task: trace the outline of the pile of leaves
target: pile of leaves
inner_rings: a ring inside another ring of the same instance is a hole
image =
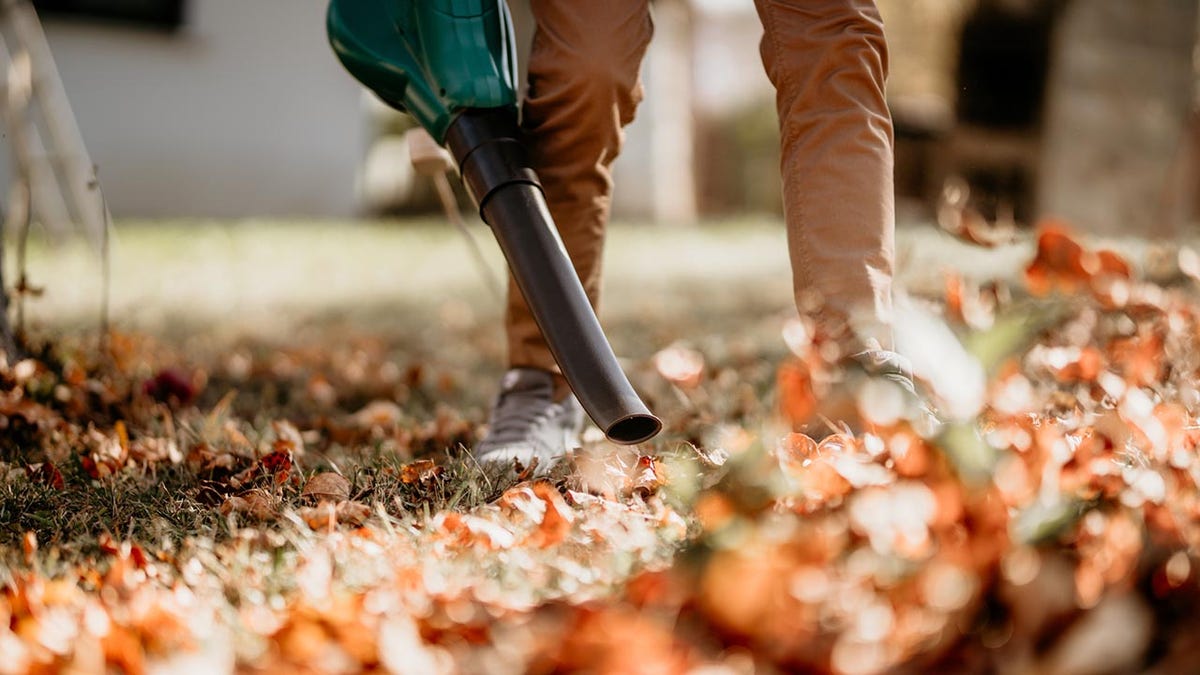
[[[1023,286],[975,285],[951,273],[944,296],[915,316],[940,313],[973,358],[930,368],[914,358],[919,398],[895,380],[850,367],[801,320],[782,329],[790,355],[782,364],[736,354],[717,359],[685,345],[670,346],[640,366],[639,383],[666,418],[666,434],[652,445],[620,450],[591,435],[570,462],[546,474],[533,467],[479,467],[467,450],[481,432],[482,409],[451,409],[437,402],[456,384],[419,366],[400,367],[367,343],[329,354],[227,352],[207,368],[187,366],[169,349],[142,337],[114,336],[104,350],[63,345],[0,368],[0,551],[0,673],[77,671],[446,672],[825,672],[1176,673],[1200,663],[1200,591],[1193,552],[1200,541],[1200,312],[1191,251],[1179,250],[1170,284],[1146,282],[1120,254],[1090,249],[1054,224],[1041,228]]]

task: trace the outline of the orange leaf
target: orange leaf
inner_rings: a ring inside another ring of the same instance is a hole
[[[818,457],[818,445],[816,441],[804,433],[791,433],[781,439],[776,448],[776,454],[782,468],[789,473],[794,474],[799,472],[808,464]]]
[[[557,545],[562,542],[570,531],[574,520],[574,514],[561,495],[550,483],[539,481],[532,486],[533,493],[546,504],[546,511],[537,530],[530,536],[528,543],[535,546],[544,548]]]
[[[1109,349],[1113,363],[1119,371],[1136,386],[1150,386],[1159,383],[1165,363],[1164,337],[1156,332],[1149,332],[1126,338],[1119,338],[1113,341]]]
[[[23,534],[22,543],[23,551],[25,559],[27,565],[32,565],[38,548],[36,533],[28,531]]]
[[[1045,294],[1055,289],[1070,291],[1089,280],[1090,274],[1083,262],[1084,248],[1072,238],[1064,224],[1056,221],[1050,221],[1042,225],[1038,239],[1035,257],[1025,270],[1025,278],[1031,292],[1037,295]]]
[[[139,675],[145,672],[145,656],[142,643],[132,631],[119,625],[113,625],[101,640],[107,665],[114,670],[132,675]]]
[[[400,474],[401,481],[406,484],[420,483],[424,483],[435,480],[441,476],[444,471],[443,467],[437,465],[431,460],[417,460],[401,467]]]
[[[128,455],[130,446],[128,433],[125,425],[123,421],[119,420],[114,423],[114,429],[123,456]]]
[[[947,315],[960,322],[964,322],[963,300],[964,290],[964,283],[962,277],[959,273],[952,271],[947,271],[943,276],[945,285],[944,296]]]
[[[331,501],[323,500],[320,504],[314,507],[303,507],[297,511],[298,516],[314,531],[326,530],[333,531],[336,527],[337,523],[336,504]]]
[[[121,551],[121,545],[116,542],[110,534],[106,533],[102,533],[99,537],[97,542],[101,550],[108,555],[118,555]]]
[[[800,425],[806,423],[817,409],[817,402],[811,370],[804,362],[797,360],[790,360],[780,366],[777,375],[777,387],[779,399],[780,412],[792,425]]]
[[[1094,277],[1105,276],[1113,276],[1129,280],[1133,275],[1131,266],[1121,255],[1111,250],[1102,249],[1086,254],[1081,261],[1085,269]]]

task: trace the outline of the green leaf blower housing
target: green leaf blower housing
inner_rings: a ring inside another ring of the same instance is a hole
[[[602,331],[551,218],[539,182],[523,148],[518,123],[515,44],[509,11],[503,0],[331,0],[326,23],[332,48],[348,71],[387,104],[408,113],[454,156],[466,185],[507,258],[509,267],[563,374],[586,411],[610,440],[629,445],[655,437],[662,425],[632,389]]]

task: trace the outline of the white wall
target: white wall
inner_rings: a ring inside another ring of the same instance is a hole
[[[357,211],[356,181],[366,143],[366,121],[357,84],[341,69],[326,42],[324,24],[325,0],[191,0],[186,26],[177,35],[47,19],[46,31],[70,100],[115,216],[338,216]]]

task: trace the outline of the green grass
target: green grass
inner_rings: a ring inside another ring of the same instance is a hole
[[[417,323],[448,322],[479,314],[492,321],[499,310],[458,232],[435,219],[400,222],[178,221],[132,221],[119,224],[113,245],[112,309],[117,324],[171,334],[199,325],[222,334],[290,335],[297,327],[340,321],[364,322],[385,329]],[[618,224],[611,228],[605,259],[604,315],[614,320],[651,316],[671,319],[695,311],[732,312],[748,298],[756,301],[755,310],[789,311],[791,280],[782,223],[765,218],[713,222],[696,228],[667,228],[644,224]],[[95,317],[101,292],[98,257],[78,243],[53,247],[34,238],[29,263],[32,283],[45,288],[45,296],[29,303],[29,315],[43,325],[86,324]],[[1028,253],[1026,245],[990,251],[967,246],[924,226],[901,229],[897,252],[902,285],[925,289],[938,282],[940,270],[951,265],[979,278],[1009,277]],[[480,224],[472,228],[494,272],[503,271],[502,259],[486,228]]]
[[[503,360],[500,310],[457,232],[438,221],[395,222],[122,222],[113,246],[112,321],[117,330],[150,334],[156,340],[125,374],[131,389],[166,365],[201,374],[205,383],[192,418],[177,419],[182,452],[200,443],[223,444],[219,429],[201,419],[232,392],[228,413],[237,429],[255,443],[271,438],[271,421],[285,418],[303,429],[327,430],[302,461],[302,471],[336,470],[351,478],[356,495],[397,518],[449,508],[466,509],[492,500],[509,484],[481,475],[466,451],[485,416]],[[791,284],[781,222],[749,219],[683,229],[626,224],[613,227],[607,248],[603,315],[612,341],[637,386],[669,425],[655,449],[669,452],[717,421],[758,424],[772,403],[773,366],[787,353],[778,331],[791,310]],[[86,476],[72,453],[62,466],[67,488],[60,492],[24,478],[21,463],[42,458],[35,451],[9,458],[9,477],[0,476],[0,544],[15,545],[26,530],[72,554],[90,554],[100,533],[153,542],[226,537],[236,529],[216,508],[232,491],[212,488],[223,478],[168,464],[149,472],[129,470],[99,481]],[[72,243],[58,248],[34,239],[29,262],[33,283],[46,288],[43,296],[26,300],[32,329],[71,349],[87,350],[99,307],[99,265],[93,252]],[[953,260],[981,277],[1012,275],[1025,247],[986,252],[960,245],[927,228],[901,231],[899,256],[906,285],[936,290],[942,267]],[[406,428],[423,428],[447,416],[456,431],[398,443],[391,439],[331,440],[327,432],[376,399],[398,401]],[[682,399],[645,365],[654,352],[680,341],[705,353],[712,388]],[[440,456],[447,470],[434,483],[415,487],[399,481],[399,466],[417,456]],[[484,227],[473,231],[495,271],[503,260]],[[317,402],[307,391],[314,379],[326,380],[337,394],[335,401]],[[297,485],[276,494],[282,507],[301,507]],[[144,419],[134,433],[162,433],[163,419]]]
[[[828,667],[827,649],[855,630],[862,599],[898,618],[940,615],[955,643],[916,642],[915,670],[1007,660],[978,627],[1019,640],[1032,655],[1090,619],[1024,633],[1008,617],[1032,616],[1001,579],[1007,560],[1005,531],[1041,547],[1011,551],[1083,562],[1096,558],[1080,518],[1124,513],[1137,541],[1163,535],[1162,523],[1082,492],[1044,509],[1041,496],[1063,488],[1046,483],[1014,507],[958,473],[977,468],[986,483],[999,453],[1009,462],[1037,462],[1049,448],[1020,452],[983,443],[974,426],[958,425],[921,452],[904,429],[885,431],[873,448],[831,449],[815,464],[801,443],[775,457],[786,430],[777,413],[777,365],[789,355],[779,331],[792,312],[790,275],[781,223],[747,219],[690,229],[619,225],[611,232],[603,314],[607,331],[636,387],[665,422],[664,434],[635,450],[618,450],[591,436],[570,466],[556,467],[547,488],[510,472],[481,470],[471,455],[504,361],[499,310],[456,232],[438,223],[126,223],[120,227],[113,260],[113,322],[117,329],[106,353],[97,349],[98,265],[83,248],[33,246],[30,270],[46,295],[27,300],[35,336],[52,344],[31,376],[0,366],[0,583],[26,642],[40,621],[91,623],[97,607],[151,659],[194,648],[216,665],[191,670],[284,672],[325,663],[313,649],[353,636],[371,643],[351,663],[377,667],[370,650],[417,653],[379,621],[411,621],[465,672],[484,670],[516,644],[511,673],[551,666],[554,658],[607,639],[615,653],[677,652],[683,644],[714,664],[737,649],[767,663],[792,646],[819,650],[774,665]],[[899,232],[899,285],[912,292],[940,294],[946,267],[975,280],[1014,280],[1030,254],[1029,240],[989,251],[961,244],[928,227]],[[971,344],[994,360],[1040,341],[1111,345],[1118,323],[1101,321],[1090,336],[1061,325],[1048,335],[1029,318],[1058,304],[1023,300]],[[1030,411],[985,422],[1009,433],[1058,417],[1063,394],[1095,416],[1099,389],[1061,382],[1031,365]],[[1131,583],[1112,586],[1153,605],[1155,629],[1190,640],[1196,628],[1158,598],[1162,550],[1147,550]],[[655,352],[681,342],[703,354],[706,374],[695,388],[674,388],[652,366]],[[925,494],[946,512],[920,527],[940,551],[928,560],[874,541],[919,516]],[[348,482],[347,516],[337,528],[304,492],[308,480],[323,472],[339,472]],[[962,559],[981,560],[960,608],[935,607],[927,590]],[[174,459],[130,462],[109,475],[91,472],[86,464],[99,449],[136,453],[174,441]],[[168,367],[197,387],[195,401],[152,401],[142,385]],[[816,569],[848,590],[811,602],[794,592]],[[287,475],[260,469],[278,447],[292,447],[296,464]],[[200,618],[178,646],[160,629],[174,617],[179,626]],[[60,487],[35,469],[49,459],[63,473]],[[666,479],[646,478],[640,456],[653,456]],[[891,485],[854,484],[869,465]],[[1182,372],[1173,372],[1158,390],[1175,396]],[[1195,592],[1181,589],[1172,602],[1194,607]],[[255,496],[263,510],[229,508]],[[1084,293],[1071,311],[1095,313]],[[1166,486],[1185,475],[1163,465]],[[904,507],[877,513],[883,496]],[[1071,592],[1070,566],[1055,584]],[[852,389],[867,382],[851,375],[841,384]],[[1122,247],[1136,259],[1147,245]]]

